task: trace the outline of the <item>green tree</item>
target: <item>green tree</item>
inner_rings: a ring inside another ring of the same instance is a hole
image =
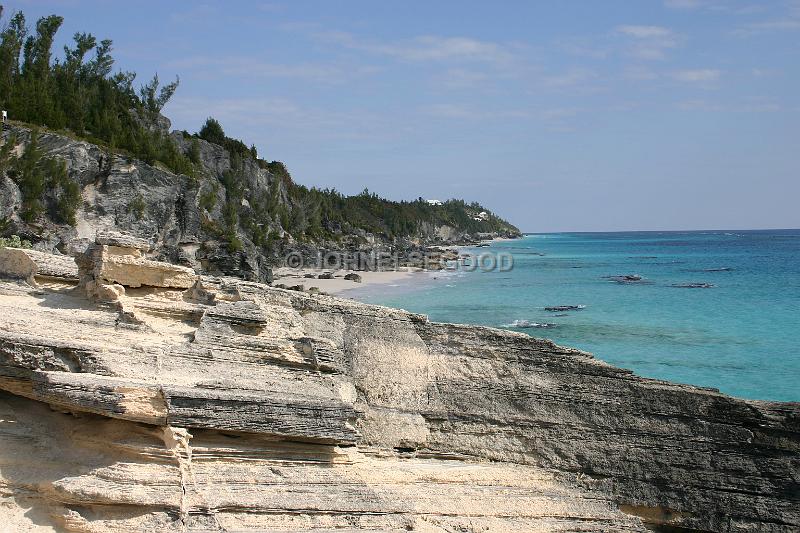
[[[209,117],[199,132],[199,137],[207,141],[221,146],[224,145],[226,137],[225,136],[224,131],[221,125],[216,119]]]
[[[19,78],[20,73],[19,66],[20,54],[27,35],[27,29],[24,16],[21,11],[13,15],[5,30],[0,35],[0,105],[5,109],[10,108],[13,85]],[[2,9],[0,5],[0,17],[2,17]]]
[[[23,219],[30,222],[34,220],[42,213],[43,209],[41,198],[45,190],[45,174],[41,164],[42,153],[38,145],[38,132],[33,132],[30,141],[25,148],[21,156],[14,162],[11,174],[12,178],[19,186],[22,197],[22,208],[21,215]]]
[[[164,86],[159,89],[159,79],[156,73],[149,83],[142,86],[140,90],[140,100],[143,107],[152,114],[157,114],[172,97],[179,86],[179,78],[169,84]]]

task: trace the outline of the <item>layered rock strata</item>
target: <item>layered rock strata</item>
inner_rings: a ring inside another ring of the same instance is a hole
[[[797,404],[743,401],[706,389],[641,378],[579,352],[521,334],[481,327],[432,323],[420,315],[328,297],[288,291],[230,278],[187,276],[180,284],[154,272],[173,272],[168,264],[153,265],[142,257],[142,248],[117,236],[100,237],[80,260],[80,276],[52,276],[56,258],[36,255],[33,276],[6,273],[0,287],[0,508],[4,526],[16,531],[331,531],[641,531],[653,527],[721,531],[795,531],[800,525],[800,409]],[[123,287],[111,306],[86,287],[97,281]],[[0,249],[0,266],[4,256],[18,252]]]

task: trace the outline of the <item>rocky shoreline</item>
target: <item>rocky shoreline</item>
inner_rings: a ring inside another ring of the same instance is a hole
[[[92,242],[97,231],[120,230],[146,238],[153,243],[152,255],[159,260],[179,264],[210,275],[229,276],[262,283],[272,282],[272,269],[288,265],[287,260],[295,258],[307,265],[320,263],[327,257],[335,257],[346,269],[371,270],[377,257],[388,258],[399,266],[414,266],[441,253],[443,247],[478,244],[487,238],[520,236],[516,229],[499,232],[465,232],[454,225],[421,223],[417,234],[412,237],[391,237],[354,227],[330,227],[330,236],[311,238],[306,235],[293,235],[276,220],[278,213],[269,213],[271,227],[261,227],[255,222],[248,224],[278,237],[268,243],[255,243],[241,221],[265,214],[243,198],[233,205],[222,184],[234,169],[242,181],[238,186],[250,196],[261,198],[275,190],[279,210],[290,205],[287,181],[263,167],[263,161],[245,159],[238,161],[223,147],[177,131],[169,132],[169,120],[162,116],[152,126],[171,139],[183,154],[194,153],[197,160],[196,176],[174,174],[157,162],[151,165],[91,143],[48,131],[38,131],[38,149],[42,158],[64,161],[69,178],[79,186],[80,198],[72,225],[56,221],[47,211],[35,221],[26,221],[22,215],[24,196],[18,184],[4,171],[0,176],[0,236],[16,235],[31,242],[41,251],[71,255],[82,252]],[[36,130],[22,124],[5,124],[2,133],[2,144],[14,141],[9,153],[19,158],[29,144]],[[221,233],[229,206],[237,213],[238,225],[228,228],[228,237]]]
[[[61,257],[8,248],[0,250],[0,506],[5,524],[14,530],[119,531],[411,530],[426,531],[643,531],[649,529],[719,531],[792,531],[800,527],[800,408],[799,404],[738,400],[713,390],[641,378],[583,353],[522,334],[483,327],[432,323],[424,316],[325,296],[285,290],[229,277],[198,276],[189,269],[152,260],[147,243],[101,233],[73,267]]]

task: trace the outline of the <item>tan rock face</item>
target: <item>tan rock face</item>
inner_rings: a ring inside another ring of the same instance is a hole
[[[89,246],[87,250],[76,259],[79,272],[80,283],[89,297],[106,302],[117,302],[125,293],[125,288],[152,287],[189,289],[199,280],[199,276],[191,269],[166,263],[146,259],[143,254],[149,247],[146,241],[115,232],[98,233],[95,244]]]
[[[432,323],[419,315],[322,296],[313,296],[230,279],[193,279],[188,290],[164,285],[128,285],[102,277],[103,265],[120,257],[140,266],[142,248],[106,241],[80,267],[90,281],[123,288],[114,305],[87,299],[85,293],[43,284],[38,291],[17,280],[0,281],[0,531],[264,531],[642,531],[655,525],[715,531],[792,531],[800,527],[799,405],[741,401],[712,391],[641,378],[593,359],[590,355],[518,334],[487,328]]]
[[[103,283],[115,283],[129,287],[139,287],[144,286],[157,287],[180,288],[186,289],[192,286],[198,278],[197,274],[189,268],[162,262],[153,261],[143,258],[138,249],[96,244],[90,247],[78,261],[82,276],[96,280]]]
[[[37,271],[37,265],[23,249],[5,247],[0,249],[0,275],[12,278],[21,279],[33,286],[37,286],[34,278]]]
[[[107,281],[130,287],[139,287],[143,286],[177,288],[190,288],[198,278],[197,274],[190,268],[144,259],[135,255],[121,254],[122,249],[115,249],[103,246],[101,250],[101,265],[95,275]]]

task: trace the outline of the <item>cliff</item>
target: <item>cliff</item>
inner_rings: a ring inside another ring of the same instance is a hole
[[[34,243],[37,249],[71,255],[86,248],[98,230],[119,229],[154,242],[156,258],[186,266],[207,274],[236,276],[250,281],[272,282],[271,269],[292,251],[312,258],[320,252],[337,251],[352,253],[389,252],[403,257],[428,245],[461,243],[488,237],[520,235],[518,229],[478,206],[455,201],[434,207],[424,202],[392,202],[370,195],[344,197],[330,191],[320,191],[295,185],[282,163],[271,163],[228,151],[224,147],[181,132],[168,133],[169,121],[161,115],[153,126],[181,153],[195,160],[192,175],[173,173],[160,163],[149,164],[118,151],[53,132],[42,131],[35,134],[29,127],[19,124],[4,126],[0,157],[0,236],[18,235]],[[75,185],[74,216],[70,223],[59,210],[63,202],[62,182]],[[64,164],[64,178],[55,179],[53,169]],[[39,204],[41,213],[31,214],[30,203]],[[402,226],[392,233],[390,220]]]
[[[151,260],[146,241],[102,233],[74,265],[46,254],[10,249],[0,250],[0,483],[0,515],[9,531],[120,531],[642,531],[646,529],[720,531],[796,531],[800,525],[800,405],[744,401],[707,389],[646,379],[596,360],[589,354],[516,333],[482,327],[434,323],[420,315],[323,296],[293,292],[228,277],[197,277],[188,269]]]

